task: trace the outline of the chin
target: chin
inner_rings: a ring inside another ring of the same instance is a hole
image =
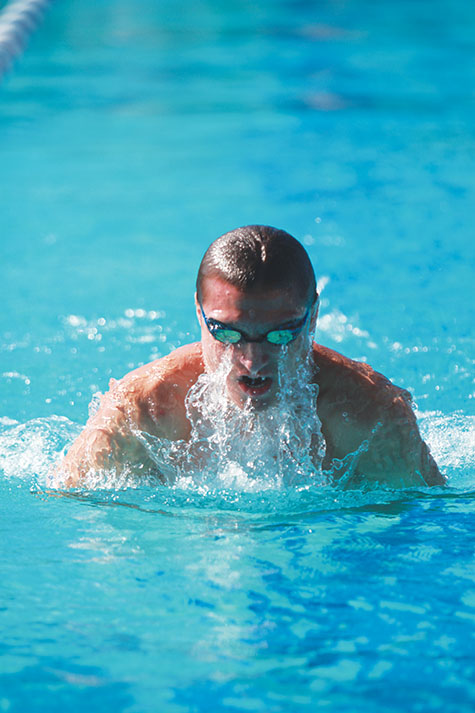
[[[248,395],[241,392],[237,393],[234,391],[228,391],[227,395],[230,401],[236,406],[241,409],[250,408],[255,411],[262,411],[276,403],[275,394],[268,394],[257,396]]]

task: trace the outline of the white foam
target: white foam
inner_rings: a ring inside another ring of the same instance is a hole
[[[316,389],[300,385],[299,393],[295,393],[295,384],[284,390],[276,406],[260,412],[235,407],[225,398],[223,377],[226,372],[224,368],[218,379],[203,374],[188,396],[189,416],[193,427],[190,442],[160,440],[142,432],[138,433],[168,484],[178,489],[205,492],[239,491],[253,493],[291,487],[297,490],[328,485],[331,481],[321,468],[324,449],[322,439],[316,464],[311,460],[312,432],[321,439],[320,426],[315,407]],[[5,416],[0,419],[0,467],[3,477],[20,479],[32,484],[62,487],[60,476],[52,476],[54,467],[67,447],[79,433],[82,428],[65,418],[53,416],[20,423]],[[421,431],[442,471],[448,475],[448,487],[471,492],[475,482],[475,417],[461,413],[419,412],[417,416]],[[157,484],[156,478],[125,471],[119,474],[111,470],[88,474],[83,484],[86,489],[118,489]],[[342,462],[339,472],[351,473],[353,453]],[[346,478],[339,480],[344,485]]]
[[[80,427],[63,417],[53,416],[52,417],[34,419],[22,424],[8,419],[2,419],[2,428],[0,432],[0,469],[7,478],[33,479],[41,483],[46,483],[49,472],[68,442],[79,433]]]
[[[428,444],[435,459],[440,467],[454,469],[468,469],[473,471],[475,460],[475,416],[466,415],[461,412],[457,412],[450,414],[444,414],[440,412],[418,412],[417,415],[422,435]]]
[[[190,441],[172,442],[158,439],[152,435],[135,431],[168,483],[186,487],[190,482],[211,488],[222,487],[253,491],[325,480],[321,466],[325,450],[316,405],[318,386],[309,383],[308,367],[304,365],[293,375],[286,373],[286,350],[283,348],[279,366],[279,390],[276,404],[261,410],[255,410],[250,401],[242,408],[231,403],[226,394],[226,382],[231,366],[229,353],[222,361],[217,371],[212,374],[203,373],[188,394],[186,402],[187,414],[192,426]]]

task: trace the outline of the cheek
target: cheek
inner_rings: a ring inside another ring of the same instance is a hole
[[[202,335],[202,350],[205,366],[207,371],[215,371],[221,362],[225,351],[225,346],[215,339],[208,333]]]

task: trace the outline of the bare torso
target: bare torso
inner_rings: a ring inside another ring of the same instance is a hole
[[[323,467],[338,474],[338,463],[354,452],[360,453],[354,463],[352,482],[377,481],[397,487],[415,485],[441,485],[445,482],[419,433],[408,392],[397,387],[367,365],[353,361],[331,350],[314,343],[312,355],[314,364],[313,377],[319,388],[317,408],[326,444],[326,452]],[[117,382],[111,381],[110,390],[102,397],[100,407],[70,449],[60,468],[67,476],[67,484],[75,486],[90,469],[131,467],[142,473],[155,467],[135,432],[140,431],[169,440],[188,440],[191,426],[186,414],[185,399],[190,388],[204,371],[201,343],[193,343],[179,348],[166,357],[134,370]]]

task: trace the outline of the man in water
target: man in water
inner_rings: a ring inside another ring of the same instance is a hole
[[[180,347],[165,357],[132,371],[119,381],[111,381],[110,391],[102,397],[100,407],[71,447],[59,469],[69,486],[79,485],[89,474],[100,471],[152,473],[157,471],[157,465],[146,446],[147,438],[163,441],[189,442],[192,428],[186,406],[187,395],[204,373],[212,381],[224,359],[227,363],[224,386],[224,401],[238,409],[261,414],[276,405],[285,386],[285,375],[305,374],[307,384],[299,383],[296,393],[312,383],[318,388],[317,411],[322,431],[311,441],[309,457],[316,467],[328,472],[330,479],[336,480],[345,473],[347,463],[351,461],[350,485],[367,482],[399,487],[418,485],[443,485],[445,481],[419,432],[408,392],[397,387],[366,364],[356,362],[313,341],[318,311],[318,296],[313,268],[304,247],[286,232],[266,226],[247,226],[228,233],[215,240],[205,253],[198,272],[195,298],[197,315],[201,328],[201,341]]]

